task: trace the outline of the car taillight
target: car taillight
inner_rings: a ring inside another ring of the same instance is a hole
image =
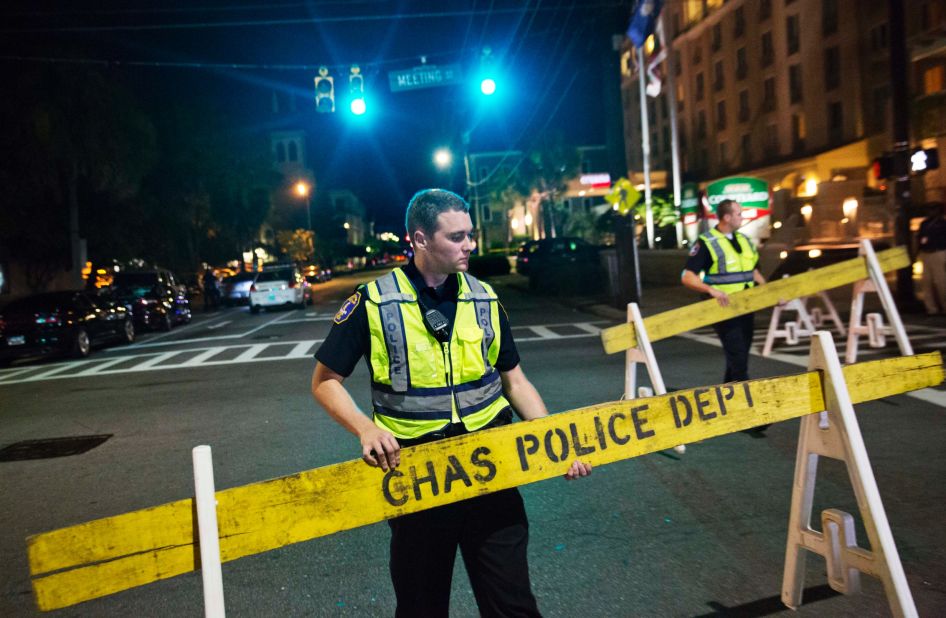
[[[45,315],[37,314],[35,321],[36,324],[50,324],[55,325],[59,323],[59,318],[58,314],[49,314]]]
[[[257,291],[255,284],[251,284],[249,289],[251,293]]]
[[[296,283],[295,281],[292,281],[288,282],[288,288],[290,288],[291,289],[296,287]]]

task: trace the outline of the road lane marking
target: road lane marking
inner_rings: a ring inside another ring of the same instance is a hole
[[[142,370],[151,368],[187,350],[176,350],[159,354],[158,354],[140,364],[134,367],[138,370]]]
[[[222,327],[232,322],[231,320],[227,320],[219,323],[216,323],[212,325],[207,325],[206,328],[210,330],[214,330]]]
[[[212,357],[218,354],[223,350],[229,348],[223,347],[215,347],[213,348],[209,348],[203,351],[181,364],[182,367],[191,367],[198,366],[203,364]]]
[[[94,375],[107,368],[121,363],[127,361],[127,357],[118,357],[100,362],[89,368],[76,373],[75,376],[85,376]]]
[[[561,338],[563,336],[553,331],[549,328],[544,326],[530,326],[526,328],[528,328],[541,338],[552,339],[556,339]]]
[[[88,361],[73,361],[55,365],[49,369],[36,374],[34,374],[22,380],[23,381],[37,381],[47,379],[55,376],[63,372],[88,363]]]
[[[268,347],[268,344],[253,344],[234,359],[235,362],[243,362],[253,360],[257,355]]]
[[[310,358],[309,350],[316,342],[316,340],[311,340],[309,341],[303,341],[296,344],[286,357],[288,358]]]

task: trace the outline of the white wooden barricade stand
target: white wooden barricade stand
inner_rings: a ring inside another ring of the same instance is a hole
[[[225,611],[216,506],[215,489],[210,445],[196,446],[192,451],[195,481],[195,495],[198,524],[205,613],[205,618],[224,618]]]
[[[806,550],[822,555],[826,559],[829,585],[832,589],[849,595],[860,591],[860,572],[882,580],[893,615],[899,617],[916,617],[917,613],[894,542],[846,385],[835,346],[829,332],[819,330],[812,339],[809,368],[821,370],[826,411],[802,417],[795,471],[782,590],[782,602],[794,610],[801,606],[804,583]],[[857,546],[852,515],[837,509],[824,510],[821,517],[822,532],[811,529],[811,517],[819,457],[828,457],[845,462],[870,545],[870,551]]]
[[[771,354],[775,340],[783,337],[788,345],[797,345],[799,337],[810,337],[826,320],[830,320],[838,331],[841,338],[846,336],[846,330],[840,318],[834,305],[824,290],[814,295],[798,298],[783,304],[775,306],[762,352],[762,356],[767,357]],[[795,311],[798,317],[796,321],[787,321],[783,328],[779,328],[782,311]],[[807,306],[808,300],[817,297],[824,307],[814,307],[809,311]]]
[[[871,347],[879,348],[885,346],[885,335],[893,334],[899,346],[902,355],[910,356],[914,354],[884,275],[870,241],[861,240],[859,254],[865,258],[869,278],[855,283],[851,309],[850,323],[848,331],[845,360],[847,364],[856,363],[860,336],[868,335]],[[868,292],[877,292],[890,325],[884,327],[882,314],[877,313],[867,315],[867,324],[862,323],[864,296]]]
[[[632,326],[635,332],[636,346],[626,349],[625,385],[623,399],[630,400],[638,396],[664,395],[667,391],[647,334],[638,305],[632,302],[627,305],[627,320]],[[643,386],[636,390],[636,366],[639,362],[646,367],[654,391]],[[673,448],[678,453],[684,453],[686,449],[685,445],[679,445]]]
[[[834,305],[826,291],[821,291],[816,294],[824,307],[813,307],[809,311],[812,323],[816,328],[820,328],[825,322],[830,320],[834,325],[837,330],[840,337],[846,337],[847,331]],[[807,308],[807,300],[815,295],[801,299]]]
[[[781,305],[776,305],[773,311],[765,343],[762,352],[762,356],[767,357],[771,354],[773,345],[776,338],[784,338],[787,344],[796,345],[800,337],[809,337],[816,331],[811,318],[806,308],[804,300],[796,298]],[[783,328],[779,328],[780,315],[785,311],[795,311],[798,317],[797,321],[787,321]]]

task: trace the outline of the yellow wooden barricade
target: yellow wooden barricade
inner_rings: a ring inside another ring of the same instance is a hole
[[[684,390],[652,398],[605,403],[403,450],[400,467],[386,474],[357,460],[331,465],[279,478],[216,492],[221,559],[227,561],[452,502],[561,475],[576,457],[597,466],[753,427],[819,412],[825,409],[821,372],[813,372]],[[199,569],[196,517],[192,498],[179,501],[32,536],[28,540],[29,562],[37,604],[43,611],[59,608]],[[849,365],[843,371],[853,403],[872,400],[938,384],[943,381],[942,357],[939,352]]]
[[[776,305],[780,302],[803,297],[868,278],[869,274],[863,256],[768,283],[730,295],[730,305],[722,308],[715,299],[709,299],[645,318],[644,323],[651,342],[664,339],[727,319]],[[606,354],[611,354],[634,347],[637,341],[630,322],[605,329],[600,333]],[[909,255],[904,247],[898,247],[875,254],[883,272],[904,268],[910,265]]]

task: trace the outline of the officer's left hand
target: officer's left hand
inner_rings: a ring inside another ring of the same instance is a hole
[[[592,471],[592,465],[584,463],[579,460],[575,460],[570,467],[564,476],[565,480],[575,480],[576,478],[583,477],[590,475]]]

